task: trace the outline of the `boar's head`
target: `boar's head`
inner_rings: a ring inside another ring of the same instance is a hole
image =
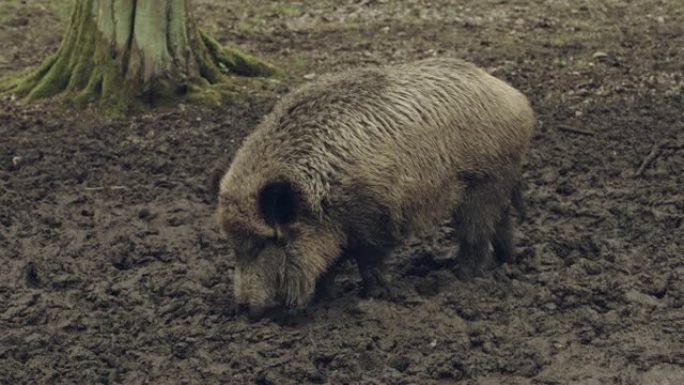
[[[242,308],[248,308],[252,317],[260,317],[267,308],[299,308],[308,304],[314,294],[317,281],[340,254],[341,244],[339,233],[325,216],[315,210],[301,188],[292,181],[279,177],[252,185],[235,186],[224,179],[219,196],[218,219],[223,231],[233,248],[235,256],[234,285],[235,302]]]

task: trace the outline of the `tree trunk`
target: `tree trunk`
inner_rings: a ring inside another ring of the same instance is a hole
[[[206,92],[208,85],[228,81],[227,75],[254,76],[271,76],[277,72],[273,67],[257,59],[233,49],[224,48],[197,29],[190,11],[190,0],[76,0],[68,29],[57,52],[34,71],[17,82],[13,92],[29,100],[47,97],[64,93],[68,100],[80,105],[95,102],[119,110],[140,102],[152,105],[167,103],[193,95],[212,95]]]

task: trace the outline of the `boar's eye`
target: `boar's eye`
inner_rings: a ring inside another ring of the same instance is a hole
[[[299,207],[299,198],[298,194],[293,187],[291,183],[287,182],[275,182],[267,185],[262,189],[259,195],[258,203],[260,215],[268,225],[275,227],[286,225],[294,222],[297,216]]]

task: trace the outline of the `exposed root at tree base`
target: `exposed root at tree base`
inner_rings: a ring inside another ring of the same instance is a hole
[[[206,34],[199,32],[191,45],[197,69],[196,74],[190,75],[173,69],[172,63],[168,63],[172,69],[147,81],[140,81],[137,76],[130,79],[121,62],[122,58],[115,58],[106,40],[78,33],[76,38],[70,38],[75,33],[70,32],[65,37],[57,53],[50,56],[38,67],[31,71],[0,79],[0,94],[13,94],[25,103],[52,96],[70,106],[81,108],[93,106],[113,115],[118,115],[149,107],[166,106],[181,102],[215,104],[236,99],[247,89],[268,88],[275,78],[281,77],[281,72],[273,66],[257,58],[233,48],[224,47]]]

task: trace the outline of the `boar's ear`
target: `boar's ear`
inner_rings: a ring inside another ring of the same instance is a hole
[[[287,182],[272,182],[263,187],[259,194],[258,201],[259,212],[267,224],[274,227],[277,227],[289,224],[295,221],[298,214],[300,203],[300,196],[291,183]]]

